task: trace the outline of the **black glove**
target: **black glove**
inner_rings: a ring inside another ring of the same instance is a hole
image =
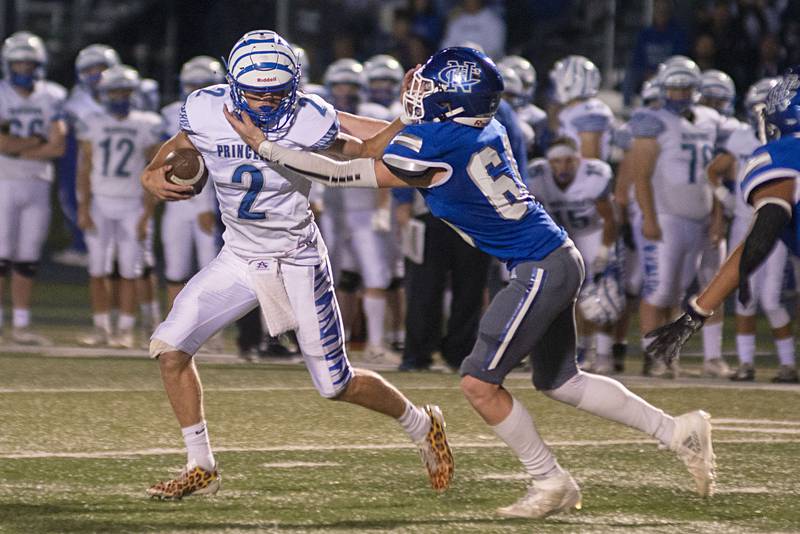
[[[675,320],[644,335],[646,339],[654,338],[646,349],[646,356],[652,359],[662,359],[665,363],[669,364],[679,356],[681,348],[694,333],[701,329],[707,317],[695,310],[690,302],[683,314]]]

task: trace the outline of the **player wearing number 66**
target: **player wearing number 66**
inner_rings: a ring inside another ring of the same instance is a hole
[[[227,61],[227,82],[195,91],[188,96],[180,113],[180,131],[164,144],[140,179],[147,189],[162,200],[188,200],[192,187],[172,185],[165,180],[167,153],[179,148],[197,149],[203,156],[215,189],[225,227],[223,247],[219,255],[191,279],[179,293],[166,320],[154,331],[149,352],[158,360],[167,394],[183,433],[188,452],[187,465],[176,478],[153,485],[147,492],[154,498],[167,499],[215,492],[221,483],[204,420],[201,386],[192,356],[215,333],[259,305],[271,336],[294,329],[313,383],[323,397],[353,403],[395,418],[419,448],[434,490],[446,490],[453,472],[453,460],[446,439],[441,411],[435,406],[417,407],[376,373],[351,367],[346,354],[342,322],[334,291],[326,249],[309,206],[310,181],[295,171],[269,163],[242,140],[227,121],[223,110],[231,109],[256,129],[262,139],[267,136],[282,147],[301,156],[312,150],[340,150],[349,155],[363,155],[371,145],[340,132],[340,125],[356,136],[369,137],[386,123],[338,112],[319,97],[298,92],[301,68],[294,50],[280,35],[264,29],[246,33],[233,47]]]
[[[481,320],[477,343],[461,367],[462,390],[473,407],[520,459],[533,480],[529,493],[518,502],[498,510],[502,515],[538,518],[581,506],[581,493],[574,479],[560,466],[539,435],[527,410],[502,385],[507,374],[531,354],[534,386],[549,397],[646,432],[677,453],[686,463],[702,496],[713,493],[714,468],[708,415],[700,411],[673,418],[636,396],[614,380],[581,372],[576,365],[575,301],[585,274],[582,259],[563,229],[558,227],[522,183],[503,127],[493,118],[503,91],[503,81],[494,63],[480,51],[460,46],[439,51],[411,76],[410,84],[404,87],[402,124],[392,123],[383,132],[391,134],[379,157],[337,161],[319,154],[298,153],[266,139],[247,117],[226,116],[242,138],[265,158],[330,186],[383,187],[418,187],[432,213],[451,225],[469,243],[505,262],[511,272],[511,283],[496,296]]]

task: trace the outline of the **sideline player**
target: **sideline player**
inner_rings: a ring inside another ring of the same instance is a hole
[[[30,313],[32,290],[51,216],[50,191],[54,173],[52,160],[64,155],[66,126],[62,118],[62,110],[66,92],[63,87],[44,79],[47,55],[43,40],[28,32],[18,32],[5,39],[1,50],[3,79],[0,83],[0,339],[2,339],[2,292],[6,277],[10,274],[11,282],[12,319],[11,342],[29,345],[40,345],[48,343],[46,339],[30,330]]]
[[[534,160],[528,170],[532,180],[531,191],[537,200],[541,201],[547,211],[567,232],[575,244],[587,267],[585,280],[579,300],[584,296],[591,282],[603,276],[614,248],[617,234],[611,191],[613,176],[610,166],[601,160],[580,157],[574,140],[567,137],[553,139],[545,158]],[[578,354],[591,348],[592,341],[595,342],[596,356],[590,370],[602,374],[609,374],[613,371],[612,352],[614,324],[593,324],[590,318],[579,312],[578,337]],[[625,302],[619,302],[620,312]]]
[[[188,452],[188,462],[177,478],[154,485],[147,492],[155,498],[172,498],[216,492],[220,483],[218,467],[210,446],[202,399],[202,389],[193,356],[201,345],[219,330],[260,304],[271,336],[295,327],[299,345],[315,387],[323,397],[360,405],[396,419],[419,449],[435,490],[447,489],[454,467],[444,431],[444,420],[437,406],[416,407],[394,387],[373,371],[351,368],[346,353],[341,320],[325,246],[309,208],[310,182],[295,172],[268,163],[243,142],[227,122],[223,110],[231,109],[259,125],[258,130],[289,150],[308,155],[307,149],[368,150],[371,142],[364,144],[339,132],[339,122],[354,134],[381,127],[383,123],[336,112],[326,101],[297,91],[300,67],[291,46],[276,33],[266,30],[249,31],[233,46],[226,65],[228,82],[191,93],[180,114],[181,131],[165,143],[142,176],[142,182],[158,199],[185,200],[191,189],[166,183],[164,156],[176,148],[195,148],[202,153],[216,191],[226,229],[223,236],[225,243],[219,256],[193,277],[179,294],[168,317],[153,334],[150,353],[158,360],[164,385],[183,434]]]
[[[80,154],[77,186],[79,227],[84,231],[89,253],[90,291],[94,328],[91,333],[78,339],[83,344],[92,346],[109,344],[124,348],[132,348],[135,342],[136,280],[142,275],[143,263],[142,243],[151,211],[138,177],[154,153],[162,135],[162,122],[157,114],[132,109],[132,96],[140,82],[138,72],[129,66],[117,65],[103,71],[97,88],[104,110],[86,115],[77,126]],[[110,298],[107,281],[112,269],[111,254],[116,254],[120,277],[119,286],[120,314],[114,338],[110,314]]]
[[[433,213],[455,228],[468,242],[506,262],[511,272],[511,283],[497,294],[481,321],[477,344],[461,366],[462,391],[479,414],[516,454],[534,480],[528,494],[516,503],[498,510],[502,515],[539,518],[580,506],[580,488],[541,439],[527,410],[502,385],[507,374],[531,354],[534,386],[549,397],[647,433],[678,454],[687,465],[700,495],[710,495],[714,489],[714,460],[708,415],[700,410],[674,418],[636,396],[614,379],[582,372],[576,367],[574,313],[575,301],[583,279],[583,262],[573,244],[528,192],[515,165],[503,127],[493,118],[503,91],[502,77],[491,59],[472,48],[456,47],[438,51],[415,73],[403,96],[405,128],[398,132],[395,122],[384,131],[394,135],[380,159],[362,158],[342,162],[317,154],[300,154],[265,139],[264,134],[245,116],[240,120],[229,112],[225,114],[238,133],[264,158],[331,186],[370,187],[417,187]]]
[[[800,65],[790,69],[780,78],[780,82],[769,90],[758,120],[759,137],[768,142],[754,151],[741,173],[741,193],[745,201],[754,208],[755,214],[744,241],[737,246],[721,267],[711,282],[697,297],[690,300],[684,313],[672,322],[646,334],[652,341],[647,349],[650,357],[671,360],[677,358],[683,345],[703,324],[733,291],[738,288],[737,302],[745,304],[751,300],[750,278],[767,259],[780,239],[796,257],[800,254],[800,204],[797,197],[797,185],[800,178],[800,84]]]
[[[179,292],[194,273],[192,269],[192,257],[196,258],[198,270],[210,263],[219,252],[214,233],[216,222],[216,203],[213,183],[209,185],[198,195],[182,202],[167,202],[161,222],[161,238],[164,255],[164,271],[170,308]],[[196,90],[212,85],[222,83],[224,79],[223,68],[220,62],[209,56],[196,56],[183,65],[180,74],[181,99],[166,106],[161,110],[166,135],[171,137],[180,131],[179,119],[180,111],[187,97]]]
[[[535,93],[537,84],[537,73],[532,64],[526,59],[517,55],[505,56],[498,64],[501,69],[508,68],[512,70],[520,81],[521,87],[513,88],[506,84],[506,97],[519,118],[520,122],[526,124],[532,133],[532,144],[528,143],[529,157],[533,156],[537,148],[543,150],[545,146],[547,133],[547,113],[534,104]]]
[[[792,320],[788,312],[781,302],[781,296],[788,253],[786,246],[779,242],[762,265],[750,276],[751,300],[745,303],[736,301],[736,341],[739,366],[730,378],[736,381],[752,381],[755,377],[754,358],[756,347],[756,312],[759,304],[771,327],[775,347],[781,366],[771,381],[794,383],[798,381],[795,360],[795,351]],[[766,78],[759,81],[748,90],[745,101],[749,122],[742,122],[731,133],[725,142],[724,151],[715,157],[709,165],[708,174],[719,200],[733,212],[728,249],[733,250],[746,236],[754,216],[754,210],[744,199],[740,192],[744,169],[750,156],[763,143],[757,138],[758,123],[768,91],[780,82],[778,78]],[[722,182],[734,183],[736,193],[732,195]]]

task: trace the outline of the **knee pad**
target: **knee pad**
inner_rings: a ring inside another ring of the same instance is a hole
[[[348,292],[354,292],[358,290],[361,285],[362,281],[361,275],[355,272],[342,270],[341,273],[339,282],[337,285],[339,289]]]
[[[784,307],[780,307],[772,310],[765,310],[765,314],[772,329],[780,328],[787,325],[790,321],[790,317],[788,313]]]
[[[393,277],[390,282],[389,287],[388,285],[387,290],[391,291],[395,291],[404,287],[404,278],[402,277]]]
[[[10,267],[11,263],[9,260],[1,259],[0,262],[0,276],[7,276],[10,270]]]
[[[14,262],[12,265],[13,271],[19,275],[26,278],[34,278],[37,272],[38,272],[39,262]]]
[[[152,338],[149,347],[149,353],[151,358],[156,359],[162,354],[167,352],[171,352],[180,351],[177,348],[165,342],[155,338]]]

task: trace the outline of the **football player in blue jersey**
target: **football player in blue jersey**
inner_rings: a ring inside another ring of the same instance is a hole
[[[462,389],[468,400],[495,432],[518,456],[533,480],[529,493],[513,505],[499,509],[502,515],[539,518],[580,506],[580,488],[541,439],[527,410],[502,385],[507,374],[531,354],[534,386],[551,398],[646,432],[677,453],[690,469],[700,495],[711,495],[714,485],[714,460],[708,415],[699,411],[674,418],[636,396],[615,380],[581,372],[576,366],[574,313],[576,298],[584,276],[583,260],[566,234],[531,195],[519,176],[504,128],[493,118],[504,86],[495,64],[485,55],[471,48],[455,47],[438,51],[405,83],[403,116],[378,133],[389,144],[379,155],[369,154],[375,144],[365,140],[367,157],[341,162],[320,154],[285,149],[267,140],[245,115],[240,118],[226,111],[227,118],[245,141],[265,158],[329,186],[372,187],[417,187],[433,214],[447,222],[469,243],[505,262],[511,273],[511,283],[497,294],[481,321],[476,345],[461,367]]]
[[[765,144],[754,151],[742,172],[741,192],[745,201],[755,209],[755,217],[746,238],[731,254],[705,289],[697,297],[690,300],[684,313],[674,321],[647,334],[653,340],[648,349],[649,355],[670,361],[678,357],[681,347],[703,324],[728,295],[738,288],[738,299],[743,304],[748,304],[751,298],[748,278],[767,258],[780,238],[794,255],[800,256],[800,203],[797,196],[797,185],[800,178],[800,65],[788,70],[777,85],[770,89],[761,113],[759,132]]]

